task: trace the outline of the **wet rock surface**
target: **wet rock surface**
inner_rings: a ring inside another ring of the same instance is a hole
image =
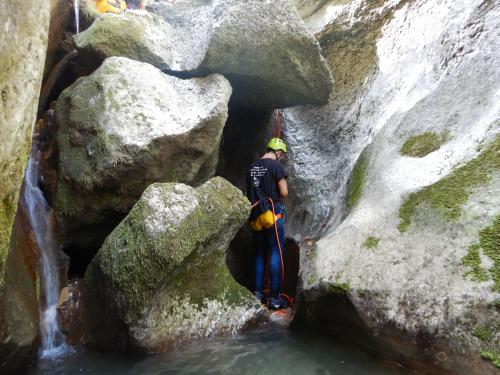
[[[236,188],[218,176],[195,189],[184,184],[154,184],[148,187],[140,199],[127,216],[108,237],[89,267],[85,276],[86,283],[93,291],[94,309],[98,308],[98,316],[110,317],[95,332],[95,344],[116,349],[120,346],[113,337],[123,337],[122,343],[125,349],[155,351],[167,348],[175,341],[225,334],[234,334],[262,317],[263,312],[259,303],[248,290],[238,284],[231,276],[225,262],[225,253],[230,241],[245,221],[249,212],[249,202]],[[115,332],[110,331],[111,320],[115,326]]]
[[[309,252],[302,254],[300,297],[295,324],[305,323],[349,339],[350,332],[358,332],[361,344],[405,365],[427,372],[445,371],[461,374],[495,373],[485,354],[498,352],[499,342],[497,301],[499,297],[497,284],[498,262],[490,249],[500,211],[499,201],[498,138],[499,131],[498,80],[498,38],[494,36],[500,9],[491,3],[479,1],[458,3],[402,2],[383,5],[367,2],[332,2],[305,21],[316,31],[328,62],[338,62],[334,73],[338,86],[343,82],[340,61],[328,50],[344,43],[363,46],[363,50],[354,49],[344,62],[360,58],[369,51],[371,64],[357,80],[346,70],[346,84],[336,88],[337,96],[324,108],[298,107],[287,111],[288,140],[291,145],[292,179],[290,185],[299,187],[291,196],[295,209],[290,224],[295,235],[304,231],[321,238]],[[440,136],[440,144],[415,155],[405,155],[405,144],[415,139],[424,140],[429,134]],[[365,17],[371,21],[385,14],[384,26],[367,35],[359,27]],[[423,33],[415,39],[415,24]],[[334,126],[326,126],[326,119],[334,119]],[[337,147],[327,150],[327,139]]]
[[[222,131],[227,115],[227,106],[231,92],[230,83],[220,75],[183,80],[167,75],[150,65],[124,58],[110,58],[91,76],[80,79],[60,96],[55,109],[59,130],[58,135],[59,156],[57,189],[54,201],[59,225],[67,246],[96,249],[111,230],[127,213],[148,185],[154,182],[174,181],[197,184],[212,176],[215,170]]]
[[[242,2],[232,1],[170,4],[166,3],[153,3],[148,10],[161,16],[139,11],[116,15],[107,15],[98,19],[90,29],[75,38],[77,48],[91,59],[101,60],[110,56],[124,56],[149,63],[174,74],[203,75],[219,73],[227,77],[234,88],[234,100],[248,106],[271,109],[309,103],[313,104],[326,103],[331,91],[333,82],[329,69],[321,55],[318,43],[308,31],[290,3],[284,0],[270,2],[254,1]]]

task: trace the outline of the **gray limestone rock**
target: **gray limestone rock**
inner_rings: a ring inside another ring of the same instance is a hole
[[[264,317],[262,307],[249,291],[237,283],[230,274],[225,261],[227,247],[239,228],[245,223],[250,211],[249,203],[239,190],[219,176],[195,189],[183,184],[154,184],[148,187],[140,199],[127,216],[107,238],[86,272],[85,281],[95,295],[93,305],[99,315],[114,317],[97,330],[95,338],[97,345],[106,346],[107,341],[116,348],[117,343],[112,337],[123,335],[122,343],[135,350],[156,351],[168,348],[173,342],[224,334],[233,334]],[[111,322],[121,328],[115,332],[110,332]]]
[[[293,105],[326,103],[332,89],[333,81],[328,67],[321,55],[318,43],[309,32],[288,0],[268,1],[253,0],[244,2],[232,0],[223,1],[165,3],[154,3],[147,9],[161,16],[142,11],[129,12],[119,15],[107,15],[98,19],[90,28],[74,38],[78,49],[90,59],[95,58],[101,59],[111,56],[124,56],[153,64],[161,69],[182,74],[199,75],[218,73],[225,75],[234,87],[234,100],[249,106],[264,108],[288,107]]]
[[[337,336],[358,337],[361,343],[411,367],[429,372],[445,370],[460,374],[482,374],[494,371],[492,365],[481,358],[481,353],[498,353],[500,334],[497,327],[499,293],[497,284],[498,262],[491,243],[498,234],[500,183],[498,154],[500,106],[498,84],[500,77],[497,67],[500,62],[498,33],[500,8],[491,2],[476,1],[414,2],[403,1],[383,4],[367,1],[340,2],[332,1],[306,19],[307,24],[315,31],[336,78],[335,97],[324,107],[297,107],[286,111],[288,141],[291,151],[291,207],[290,232],[298,238],[308,234],[320,241],[302,254],[300,295],[296,323],[316,324]],[[419,155],[404,155],[416,142],[421,142]],[[425,146],[425,139],[439,139],[439,143]]]
[[[152,183],[174,181],[195,184],[203,182],[214,173],[222,131],[227,117],[227,105],[232,91],[228,81],[219,75],[184,80],[166,75],[151,65],[124,58],[108,58],[92,76],[82,78],[62,93],[56,104],[56,118],[59,129],[58,136],[59,157],[57,190],[54,201],[59,226],[68,246],[98,248],[107,234],[124,217],[140,196],[145,188]]]

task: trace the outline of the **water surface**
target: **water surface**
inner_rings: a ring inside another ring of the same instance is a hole
[[[48,374],[52,375],[63,374],[96,374],[149,375],[185,374],[275,374],[297,375],[312,374],[325,375],[329,374],[344,375],[391,375],[414,374],[410,370],[380,362],[364,353],[323,337],[307,333],[290,331],[285,327],[270,325],[242,336],[200,341],[174,349],[167,353],[157,354],[139,358],[106,354],[80,349],[57,360],[41,359],[30,374]]]

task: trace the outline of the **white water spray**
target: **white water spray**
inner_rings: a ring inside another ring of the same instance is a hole
[[[41,252],[41,282],[45,298],[45,306],[40,317],[40,325],[42,336],[42,357],[55,357],[64,353],[67,347],[65,343],[65,339],[58,326],[56,309],[59,297],[59,282],[58,269],[56,265],[56,245],[49,220],[50,216],[50,207],[38,185],[40,178],[40,152],[35,148],[32,152],[27,168],[25,177],[24,198],[28,212],[30,223],[38,246]]]
[[[74,0],[74,10],[75,22],[76,34],[80,33],[79,32],[79,0]]]

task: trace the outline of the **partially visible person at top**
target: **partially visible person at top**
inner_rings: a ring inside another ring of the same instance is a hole
[[[282,200],[288,195],[287,174],[278,160],[284,157],[287,150],[285,142],[278,138],[272,138],[267,145],[267,150],[262,157],[254,162],[248,171],[246,179],[247,189],[247,195],[253,207],[251,212],[250,223],[255,244],[255,285],[254,294],[264,304],[265,262],[269,259],[270,290],[267,307],[274,310],[287,307],[287,302],[280,294],[282,271],[281,256],[280,252],[283,248],[284,238],[285,209]]]
[[[146,0],[97,0],[96,5],[97,8],[100,13],[120,13],[128,9],[132,10],[141,9],[145,9]]]
[[[123,0],[97,0],[96,5],[97,10],[102,14],[105,13],[120,13],[124,11],[127,7],[127,3]]]

